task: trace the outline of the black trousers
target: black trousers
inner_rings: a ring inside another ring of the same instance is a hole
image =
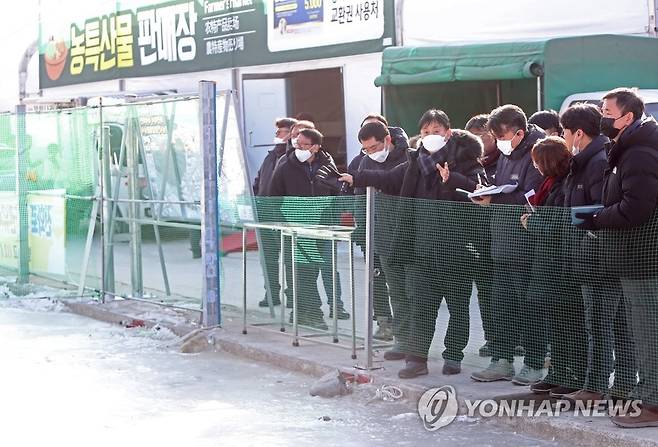
[[[468,343],[469,335],[469,304],[472,287],[472,281],[467,273],[457,275],[453,269],[441,271],[440,263],[416,263],[409,266],[409,287],[412,306],[412,321],[407,353],[408,359],[419,360],[426,360],[431,346],[435,331],[438,313],[441,302],[445,299],[450,315],[447,331],[444,341],[445,349],[442,354],[443,359],[459,362],[464,358],[463,351]]]
[[[528,319],[526,304],[526,297],[528,289],[528,280],[530,273],[530,267],[526,264],[511,264],[503,260],[494,259],[494,281],[492,299],[492,309],[493,317],[491,337],[492,360],[504,359],[512,362],[514,358],[514,350],[525,331],[526,323]]]
[[[407,292],[407,277],[405,265],[393,261],[385,256],[380,256],[381,265],[386,277],[386,282],[388,286],[388,293],[390,297],[390,303],[393,313],[393,333],[396,345],[395,349],[401,352],[409,352],[408,340],[411,332],[412,312],[412,304]],[[375,311],[376,316],[380,314]]]

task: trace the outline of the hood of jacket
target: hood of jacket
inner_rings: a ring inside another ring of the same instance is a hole
[[[484,147],[480,139],[473,134],[467,131],[459,129],[453,129],[449,142],[453,143],[449,145],[447,156],[449,161],[453,160],[457,163],[470,162],[481,159],[483,156]]]
[[[400,149],[405,150],[409,148],[408,136],[404,130],[400,127],[388,127],[389,133],[391,137],[391,140],[395,148],[396,149]]]

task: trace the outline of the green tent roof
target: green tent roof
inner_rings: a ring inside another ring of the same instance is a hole
[[[546,41],[536,41],[467,45],[451,45],[427,47],[393,47],[384,49],[381,74],[375,81],[376,86],[421,84],[456,81],[498,80],[530,78],[538,76],[536,70],[542,70]]]

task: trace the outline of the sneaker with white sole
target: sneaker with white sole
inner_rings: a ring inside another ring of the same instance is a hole
[[[544,375],[542,369],[536,369],[532,368],[527,365],[523,365],[522,369],[511,380],[513,384],[517,385],[526,386],[535,384],[541,381]]]
[[[487,368],[481,371],[475,372],[470,375],[472,379],[479,382],[487,382],[500,381],[504,380],[509,381],[515,376],[515,370],[512,362],[507,361],[509,360],[499,359],[501,360],[492,360]]]

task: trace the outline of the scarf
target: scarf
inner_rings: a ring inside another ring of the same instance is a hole
[[[432,154],[425,152],[420,153],[418,157],[418,164],[422,174],[426,177],[434,176],[438,175],[436,164],[441,162],[445,157],[442,150],[440,150]]]
[[[547,198],[556,180],[556,177],[546,177],[540,187],[539,191],[533,196],[528,201],[534,206],[542,206]]]

